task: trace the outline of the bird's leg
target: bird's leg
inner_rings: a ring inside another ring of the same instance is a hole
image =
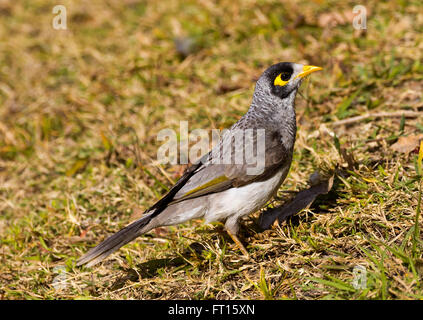
[[[249,258],[249,256],[248,252],[242,243],[239,239],[236,234],[232,233],[228,228],[227,231],[227,232],[232,239],[241,251],[245,257]]]
[[[245,257],[249,259],[249,255],[246,249],[242,243],[237,236],[237,235],[239,228],[239,217],[235,216],[230,216],[225,222],[225,228],[227,232],[237,246],[241,251]]]

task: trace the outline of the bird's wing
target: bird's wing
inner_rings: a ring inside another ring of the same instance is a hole
[[[257,145],[258,140],[260,143],[257,133],[253,131],[249,137],[245,136],[243,141],[234,139],[234,136],[229,134],[223,137],[220,143],[208,154],[202,158],[202,163],[189,178],[185,180],[177,192],[172,194],[172,200],[168,203],[178,202],[197,197],[226,190],[233,187],[237,187],[248,184],[252,182],[265,180],[273,176],[279,168],[290,160],[291,154],[291,150],[287,150],[282,143],[280,134],[276,132],[265,132],[264,137],[264,146],[261,150],[264,154],[263,167],[261,172],[255,174],[251,169],[256,168],[258,164],[257,155],[260,149]],[[233,164],[236,151],[242,150],[244,154],[244,160],[239,164]],[[232,156],[229,160],[229,163],[225,163],[228,159],[224,159],[225,151],[225,143],[229,143],[230,147],[229,151]],[[248,138],[253,150],[245,150]]]

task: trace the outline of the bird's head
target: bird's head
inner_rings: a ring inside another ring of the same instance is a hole
[[[283,99],[288,96],[294,91],[297,91],[303,79],[308,75],[316,71],[322,70],[322,68],[316,66],[304,65],[288,62],[282,62],[271,66],[263,73],[258,82],[262,86],[266,87],[266,89],[270,90],[271,94]]]

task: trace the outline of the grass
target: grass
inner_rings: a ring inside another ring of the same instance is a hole
[[[422,88],[423,5],[417,0],[367,3],[367,32],[353,30],[350,14],[356,2],[330,1],[200,1],[61,1],[67,8],[68,30],[53,30],[52,25],[54,2],[33,0],[29,1],[3,1],[0,5],[0,271],[0,299],[412,299],[423,299],[422,278],[421,159],[418,146],[410,155],[394,152],[390,147],[399,137],[423,132],[422,118],[399,117],[366,119],[347,126],[334,126],[335,121],[372,112],[423,111]],[[184,166],[161,166],[155,160],[160,143],[155,136],[164,128],[179,130],[179,122],[189,120],[189,129],[230,127],[248,108],[256,80],[265,67],[280,61],[294,61],[322,66],[325,70],[305,83],[297,100],[298,134],[291,171],[274,204],[282,203],[292,196],[284,191],[305,189],[312,172],[338,170],[333,189],[308,209],[271,230],[259,232],[256,222],[259,212],[245,220],[241,231],[253,259],[245,261],[220,224],[204,225],[198,219],[183,225],[157,229],[121,249],[102,264],[91,269],[75,268],[76,259],[99,241],[138,217],[162,195],[182,173]],[[366,289],[355,289],[352,284],[355,266],[364,266],[367,272]],[[188,49],[176,48],[175,38],[188,42]],[[58,280],[65,279],[63,286],[57,286]]]

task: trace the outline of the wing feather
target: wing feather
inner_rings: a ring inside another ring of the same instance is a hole
[[[222,144],[231,142],[234,147],[231,150],[233,160],[235,151],[244,147],[238,145],[227,137],[222,139],[220,144],[215,148],[220,148],[221,152],[215,152],[213,150],[202,159],[204,163],[199,171],[186,181],[184,186],[175,194],[172,202],[178,202],[212,193],[220,192],[233,187],[237,187],[248,184],[255,181],[262,181],[271,177],[282,166],[291,161],[290,156],[291,152],[283,146],[279,133],[275,132],[266,132],[265,139],[265,154],[264,169],[261,174],[254,175],[248,174],[248,168],[256,167],[257,163],[230,164],[223,164],[224,160],[222,156],[219,163],[213,156],[223,154],[223,149]],[[257,143],[257,133],[252,136],[254,147]],[[257,146],[253,149],[257,150]]]

